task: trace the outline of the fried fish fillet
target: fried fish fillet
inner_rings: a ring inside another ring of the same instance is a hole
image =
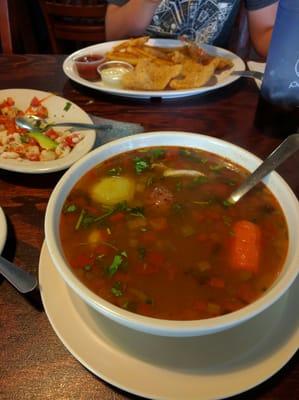
[[[215,57],[215,60],[214,60],[216,67],[216,71],[219,72],[223,70],[232,68],[234,64],[233,63],[230,59],[221,57]]]
[[[138,90],[164,90],[172,79],[180,74],[182,70],[182,64],[166,65],[162,65],[148,59],[141,59],[138,63],[133,71],[131,71],[124,75],[122,82],[122,86],[127,89]]]
[[[169,84],[170,88],[176,90],[189,89],[201,87],[207,83],[213,75],[215,71],[216,65],[213,61],[206,65],[200,64],[194,61],[189,59],[190,60],[185,60],[182,66],[182,70],[180,76],[175,79],[172,79]]]
[[[206,65],[213,61],[213,62],[216,61],[216,71],[220,71],[222,70],[231,68],[233,66],[233,62],[230,59],[213,55],[208,54],[206,51],[201,48],[194,42],[182,37],[181,40],[185,43],[185,47],[183,49],[184,53],[189,55],[190,58],[199,63],[202,64]]]

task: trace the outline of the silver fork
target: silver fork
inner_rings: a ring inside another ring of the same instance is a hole
[[[247,71],[249,70],[241,71],[236,71],[236,70],[231,72],[231,75],[239,76],[249,78],[257,79],[262,80],[263,78],[264,73],[257,71]]]

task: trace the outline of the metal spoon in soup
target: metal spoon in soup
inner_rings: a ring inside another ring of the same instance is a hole
[[[233,205],[237,202],[250,190],[267,175],[274,170],[281,164],[289,157],[296,152],[299,148],[299,134],[292,134],[285,139],[260,165],[253,173],[248,176],[245,180],[230,196],[227,200],[228,203]]]

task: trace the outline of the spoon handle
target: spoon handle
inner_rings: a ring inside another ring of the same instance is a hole
[[[33,290],[37,285],[37,280],[35,276],[28,272],[18,267],[1,256],[0,257],[0,272],[16,289],[22,293],[27,293]]]
[[[299,134],[292,134],[285,139],[266,159],[240,186],[230,196],[227,201],[231,204],[234,204],[253,187],[269,173],[275,169],[289,157],[299,149]]]
[[[235,71],[237,70],[233,71],[232,70],[231,75],[233,75],[248,78],[250,78],[262,80],[263,78],[264,73],[263,72],[255,71],[247,71],[249,70],[241,71]]]
[[[91,124],[85,123],[67,122],[63,122],[59,123],[55,123],[51,124],[48,125],[53,127],[58,126],[65,126],[72,127],[80,129],[107,129],[112,128],[112,125],[108,124]]]

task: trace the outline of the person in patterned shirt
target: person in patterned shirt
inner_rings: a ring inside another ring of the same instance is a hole
[[[245,5],[247,9],[250,35],[253,46],[260,55],[266,56],[270,42],[278,4],[278,0],[107,0],[108,4],[106,15],[106,37],[108,41],[144,35],[149,35],[153,37],[176,38],[183,35],[200,43],[206,43],[222,47],[226,45],[240,5],[241,1],[245,1]]]

